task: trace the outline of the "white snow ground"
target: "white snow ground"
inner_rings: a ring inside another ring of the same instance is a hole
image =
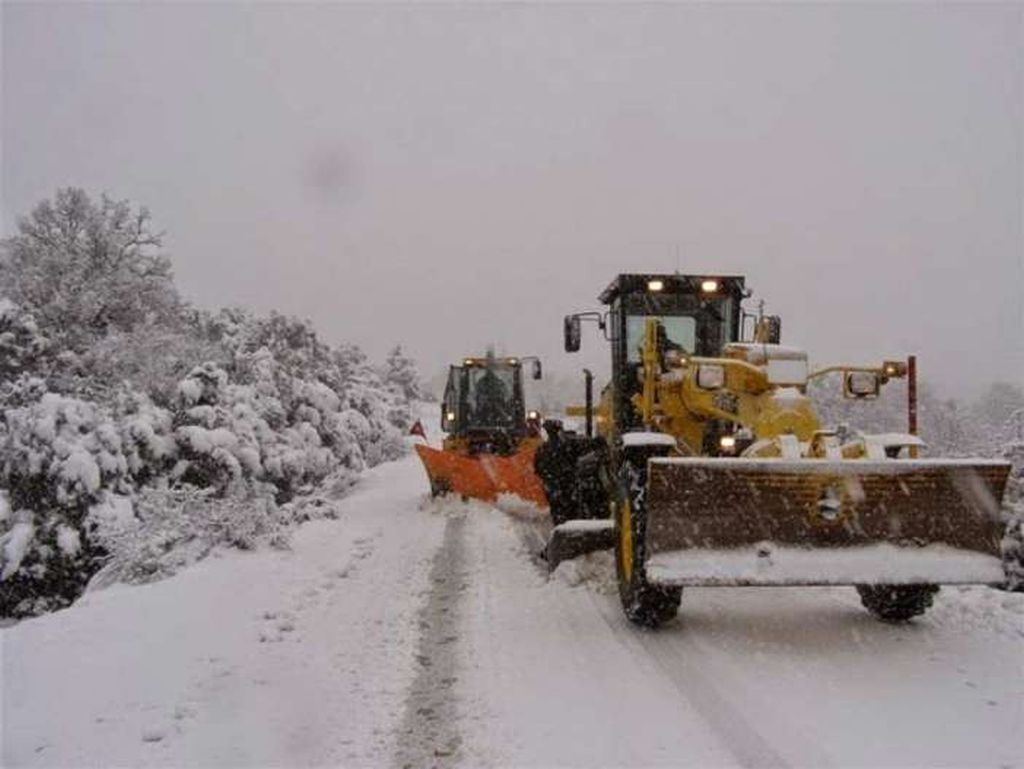
[[[910,625],[890,626],[871,619],[851,588],[687,588],[680,619],[658,632],[639,632],[619,612],[609,559],[602,554],[562,566],[550,580],[530,555],[535,531],[522,508],[509,514],[483,504],[431,503],[416,457],[370,471],[341,506],[340,520],[309,523],[298,532],[291,552],[223,553],[161,583],[97,591],[67,610],[1,630],[3,766],[255,766],[1024,766],[1024,597],[984,588],[945,588],[931,613]]]

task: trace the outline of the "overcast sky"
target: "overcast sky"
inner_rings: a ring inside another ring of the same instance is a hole
[[[1024,382],[1024,100],[1024,5],[688,5],[438,6],[12,3],[2,5],[2,209],[4,230],[59,186],[73,185],[148,205],[163,230],[182,294],[200,306],[241,305],[308,317],[329,341],[357,341],[376,357],[401,340],[429,374],[450,360],[493,344],[512,354],[540,353],[552,371],[604,364],[608,351],[595,332],[585,337],[582,356],[561,352],[561,315],[595,307],[597,295],[618,271],[739,272],[783,321],[784,342],[806,346],[816,364],[919,353],[923,374],[948,394],[971,395],[992,379]]]

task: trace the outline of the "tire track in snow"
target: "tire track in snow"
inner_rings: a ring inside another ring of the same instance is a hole
[[[789,767],[788,763],[737,708],[724,697],[714,683],[701,669],[708,657],[697,641],[678,637],[670,628],[651,632],[628,626],[618,608],[618,601],[606,601],[596,594],[591,594],[592,601],[615,636],[631,654],[651,658],[667,679],[681,695],[705,721],[741,767]],[[524,520],[515,516],[510,516],[516,525],[517,532],[535,566],[547,573],[547,565],[538,554],[543,548],[550,531],[539,521]],[[820,766],[829,765],[821,755]]]
[[[632,654],[642,654],[654,660],[665,676],[675,687],[681,695],[706,722],[741,767],[786,767],[790,765],[735,706],[726,699],[712,680],[702,669],[706,656],[697,645],[673,634],[668,628],[656,631],[648,631],[628,626],[620,613],[612,611],[617,607],[617,601],[604,601],[594,594],[593,601],[614,634]]]
[[[458,714],[453,690],[457,674],[457,653],[461,597],[467,586],[465,542],[465,513],[448,514],[442,544],[432,561],[429,595],[417,618],[420,634],[416,650],[417,673],[409,689],[399,730],[394,765],[400,769],[418,769],[422,767],[449,767],[458,763],[462,739],[458,724]]]

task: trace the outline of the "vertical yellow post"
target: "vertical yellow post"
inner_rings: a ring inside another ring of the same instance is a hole
[[[644,342],[642,353],[643,379],[642,419],[647,429],[653,429],[654,410],[656,393],[656,374],[659,364],[659,358],[657,346],[657,333],[659,321],[655,318],[648,318],[645,323]]]

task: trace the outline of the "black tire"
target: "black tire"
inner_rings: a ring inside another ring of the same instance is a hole
[[[998,588],[1011,592],[1024,592],[1024,517],[1017,516],[1012,518],[1007,524],[1002,542],[1002,554],[1006,581]]]
[[[919,585],[857,585],[856,587],[865,608],[878,619],[888,622],[904,622],[923,614],[932,605],[934,596],[939,590],[939,586],[927,584]]]
[[[646,522],[645,495],[648,452],[632,452],[621,462],[615,500],[615,557],[620,597],[624,612],[629,621],[642,627],[655,628],[676,617],[681,601],[682,589],[652,585],[646,581],[644,565],[645,553],[644,538]]]

